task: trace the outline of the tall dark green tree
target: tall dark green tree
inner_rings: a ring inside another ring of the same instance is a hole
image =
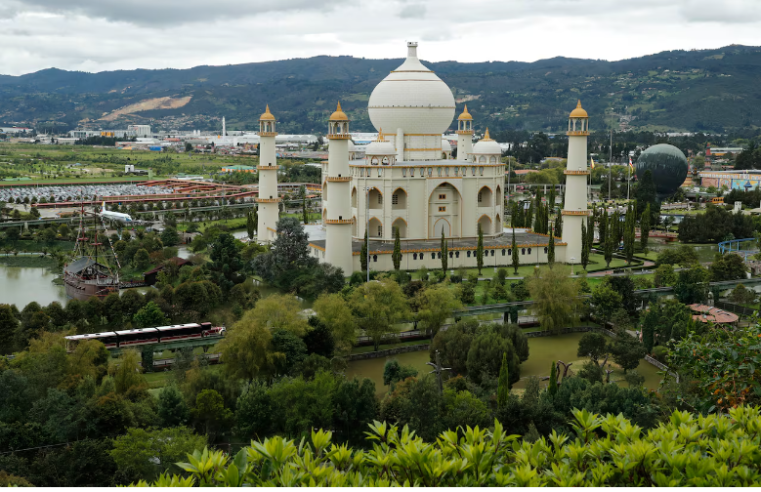
[[[446,273],[448,265],[448,243],[442,228],[441,247],[441,259],[442,271]]]
[[[511,249],[512,259],[512,265],[514,269],[514,274],[518,275],[519,261],[519,255],[517,247],[516,242],[515,230],[513,228],[512,235]]]
[[[594,230],[595,220],[594,216],[588,220],[587,225],[587,232],[588,236],[587,241],[587,250],[590,251],[593,246],[594,242]]]
[[[631,264],[634,252],[635,236],[635,226],[636,220],[635,215],[635,211],[631,204],[630,204],[627,211],[624,228],[624,253],[628,264]]]
[[[368,267],[367,261],[368,251],[367,247],[368,237],[368,232],[366,229],[364,238],[361,249],[360,256],[361,267],[362,271],[367,271]]]
[[[502,364],[500,370],[498,382],[497,401],[498,409],[506,408],[510,391],[509,384],[507,354],[503,352]]]
[[[304,224],[308,224],[308,216],[307,199],[305,195],[304,194],[302,201],[302,210],[303,220]]]
[[[615,228],[612,223],[609,223],[606,229],[607,234],[604,240],[604,258],[606,262],[606,268],[609,268],[613,257],[614,248],[616,232],[615,233]]]
[[[562,217],[562,213],[558,212],[556,213],[556,217],[554,226],[555,236],[561,238],[563,234],[562,229],[563,224]]]
[[[554,235],[554,231],[550,231],[548,249],[548,264],[551,269],[554,265],[555,259],[555,248]]]
[[[255,226],[253,218],[253,214],[254,213],[250,212],[247,215],[247,223],[246,227],[247,229],[247,233],[249,240],[252,240],[254,236],[255,230]]]
[[[483,258],[484,254],[483,237],[483,233],[482,228],[480,222],[478,225],[478,238],[476,254],[478,273],[480,276],[483,266]]]
[[[648,203],[644,212],[641,217],[640,224],[640,231],[641,235],[640,240],[640,244],[643,251],[647,249],[649,237],[650,227],[650,218],[651,214],[650,209],[650,204]]]
[[[599,216],[598,221],[599,243],[603,247],[607,237],[608,227],[608,222],[609,222],[608,218],[607,209],[603,209],[602,213]]]
[[[582,244],[581,257],[581,263],[584,270],[586,270],[588,264],[590,251],[589,244],[589,240],[585,224],[586,220],[582,220],[581,225]]]
[[[528,211],[527,211],[523,221],[524,225],[524,227],[531,228],[533,223],[534,207],[533,201],[529,207]]]
[[[401,253],[400,232],[398,227],[394,227],[394,249],[392,254],[392,258],[394,269],[398,271],[400,269],[401,261],[402,256]]]

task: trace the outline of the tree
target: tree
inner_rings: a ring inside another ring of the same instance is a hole
[[[520,360],[511,341],[494,332],[489,332],[476,336],[473,340],[468,351],[466,364],[469,378],[479,385],[485,377],[498,378],[504,353],[508,364],[509,384],[515,383],[520,380]]]
[[[309,328],[307,320],[300,313],[302,308],[299,301],[292,295],[275,294],[258,301],[255,307],[252,311],[248,311],[244,316],[247,321],[272,330],[277,329],[283,329],[291,332],[300,337],[304,335]]]
[[[319,356],[327,360],[333,357],[336,352],[336,345],[335,338],[329,327],[322,320],[316,316],[310,316],[308,321],[310,329],[302,339],[306,345],[308,354]],[[317,360],[313,358],[308,363],[306,359],[302,365],[314,363],[318,365]],[[347,307],[348,317],[353,323],[353,319],[351,313]]]
[[[139,248],[135,254],[133,259],[133,263],[136,269],[140,270],[144,270],[146,268],[150,265],[150,257],[148,251],[144,248]]]
[[[512,234],[511,250],[512,258],[512,264],[514,271],[515,276],[518,274],[519,262],[518,249],[517,249],[515,233],[515,229],[513,227]]]
[[[356,323],[349,306],[340,294],[323,294],[314,303],[313,308],[316,312],[319,319],[327,326],[331,333],[337,349],[342,354],[348,354],[356,341]]]
[[[367,264],[368,254],[367,244],[368,242],[368,232],[366,229],[364,239],[362,243],[360,255],[361,270],[365,272],[368,271],[368,262]]]
[[[499,375],[497,398],[498,409],[504,408],[506,406],[510,389],[509,387],[508,372],[507,354],[503,352],[502,363]]]
[[[399,228],[395,226],[394,231],[394,249],[392,255],[392,260],[394,268],[397,272],[400,268],[402,256],[401,251],[400,235]]]
[[[416,298],[418,309],[416,317],[419,323],[419,328],[432,338],[434,337],[446,320],[452,316],[453,312],[462,308],[462,304],[456,296],[454,291],[445,284],[437,284],[428,287],[417,293]]]
[[[386,360],[383,371],[383,383],[385,386],[389,386],[406,379],[409,377],[416,377],[418,374],[418,370],[411,366],[403,366],[395,359]]]
[[[279,220],[277,224],[277,236],[272,245],[271,251],[256,256],[252,262],[254,271],[266,281],[281,289],[290,292],[299,292],[307,287],[305,279],[313,277],[319,261],[310,254],[308,235],[297,218],[286,217]],[[232,255],[238,255],[233,250]]]
[[[302,219],[304,223],[304,224],[308,224],[308,220],[309,218],[308,213],[307,200],[306,195],[303,195],[302,202]]]
[[[672,265],[668,264],[662,264],[656,268],[654,280],[655,287],[674,286],[677,280],[677,275]]]
[[[480,222],[478,225],[478,238],[476,254],[478,273],[480,276],[483,266],[484,247],[483,244],[483,233],[482,228]]]
[[[442,270],[445,274],[447,272],[448,262],[448,243],[445,237],[443,229],[442,228],[441,247],[441,260]]]
[[[657,196],[656,188],[652,173],[650,170],[646,170],[641,180],[638,184],[634,192],[634,196],[636,203],[636,210],[638,211],[645,212],[650,207],[650,213],[656,216],[660,213],[660,205]],[[653,217],[652,215],[651,215],[651,222]]]
[[[235,415],[236,421],[236,431],[247,438],[257,438],[262,439],[267,436],[272,432],[272,400],[266,388],[263,384],[254,384],[243,394],[239,398],[237,402]]]
[[[589,357],[592,362],[599,366],[599,359],[606,357],[609,352],[606,336],[595,332],[586,332],[579,341],[577,353],[577,357]]]
[[[538,316],[543,330],[555,330],[571,324],[577,317],[578,297],[579,284],[559,270],[557,271],[543,266],[529,279],[528,288],[534,303],[534,311]]]
[[[144,378],[141,374],[141,370],[139,360],[139,355],[135,350],[129,349],[123,351],[116,364],[111,369],[115,385],[115,389],[118,394],[124,394],[133,388],[142,389],[146,389],[147,385]]]
[[[556,218],[554,228],[554,235],[557,237],[562,238],[563,230],[562,231],[563,222],[562,217],[562,213],[558,212],[557,211]],[[554,203],[550,205],[554,208]]]
[[[625,373],[630,370],[637,368],[641,360],[646,354],[645,346],[623,329],[616,330],[616,337],[610,347],[610,351],[615,362],[623,368]]]
[[[180,242],[179,235],[176,229],[172,227],[167,227],[162,231],[161,236],[161,240],[164,245],[165,246],[169,247],[178,245]]]
[[[551,368],[548,386],[548,391],[551,397],[555,397],[557,393],[558,387],[557,363],[554,360],[551,364]]]
[[[582,267],[585,271],[588,265],[590,250],[590,246],[588,242],[588,236],[586,228],[586,220],[582,219],[581,224],[581,236],[582,240],[581,261]]]
[[[706,269],[696,264],[688,269],[684,269],[678,272],[677,280],[674,286],[674,294],[677,299],[684,304],[701,303],[706,301],[708,290],[708,280],[709,274]]]
[[[218,348],[225,363],[223,369],[230,378],[243,379],[249,382],[257,378],[271,378],[276,372],[276,363],[283,358],[283,354],[275,353],[272,346],[272,334],[270,330],[251,310],[245,313],[242,319],[231,326],[223,340],[218,344]]]
[[[397,283],[387,278],[378,281],[362,284],[355,289],[349,300],[349,304],[357,319],[357,323],[373,341],[374,350],[378,350],[382,339],[385,335],[396,333],[399,329],[395,324],[400,320],[409,317],[409,307],[401,288]]]
[[[607,322],[611,320],[613,313],[621,307],[623,300],[622,296],[608,283],[604,282],[596,287],[593,291],[591,301],[593,313],[598,320],[602,322]]]
[[[189,420],[189,409],[181,392],[174,384],[170,384],[163,389],[159,395],[157,407],[157,413],[161,421],[163,427],[173,427],[183,425]]]
[[[7,304],[0,304],[0,354],[7,354],[12,352],[13,348],[13,339],[19,323],[14,315],[11,306]]]
[[[232,421],[233,417],[231,410],[225,407],[223,398],[217,391],[210,389],[205,389],[198,394],[195,401],[195,406],[191,411],[191,415],[200,430],[213,441],[218,431],[223,431],[229,426]]]
[[[724,255],[717,253],[714,258],[713,262],[709,268],[711,280],[715,282],[740,279],[745,278],[747,269],[743,259],[740,255],[732,253]]]
[[[650,204],[648,203],[643,214],[642,214],[640,222],[640,231],[641,235],[640,240],[641,250],[646,251],[647,250],[649,237],[650,227],[650,219],[651,217]]]
[[[548,248],[548,255],[547,257],[548,261],[548,265],[551,270],[554,265],[555,259],[555,248],[553,231],[550,231],[549,241]]]
[[[182,470],[175,465],[195,450],[205,447],[207,443],[206,437],[194,434],[191,430],[184,427],[169,428],[148,430],[135,428],[128,429],[127,433],[116,438],[113,444],[113,449],[110,454],[122,474],[135,475],[141,479],[146,480],[153,480],[162,472],[177,473]]]
[[[247,234],[249,240],[253,240],[255,233],[255,231],[254,212],[251,212],[247,213],[247,222],[246,226]]]
[[[157,304],[152,301],[143,307],[134,315],[133,320],[134,325],[138,328],[145,327],[163,326],[167,324],[167,320],[162,310],[158,306]]]
[[[606,234],[605,238],[600,240],[604,240],[604,257],[606,264],[606,268],[610,268],[610,264],[613,258],[613,253],[616,245],[615,240],[614,222],[611,222],[606,229],[607,234]]]
[[[479,326],[478,322],[471,318],[467,318],[459,321],[448,329],[437,333],[429,347],[429,356],[431,361],[436,361],[436,351],[439,351],[440,358],[442,365],[452,368],[452,374],[459,375],[463,375],[467,373],[467,357],[472,341]]]

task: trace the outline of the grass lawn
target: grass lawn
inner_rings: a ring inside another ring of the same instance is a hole
[[[19,240],[14,243],[12,247],[15,250],[21,252],[40,252],[44,246],[49,252],[57,250],[60,251],[74,251],[75,241],[55,241],[49,244],[32,240]]]
[[[635,257],[640,259],[654,261],[657,259],[658,253],[659,252],[651,250],[646,253],[639,253],[634,255]]]

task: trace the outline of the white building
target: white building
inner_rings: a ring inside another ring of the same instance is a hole
[[[151,129],[150,125],[129,125],[126,130],[132,135],[138,137],[151,137]]]
[[[408,59],[376,86],[368,101],[369,117],[379,134],[365,149],[363,158],[357,158],[356,148],[351,144],[350,121],[339,105],[328,121],[329,160],[323,167],[323,219],[327,239],[310,241],[314,257],[343,269],[346,276],[361,269],[360,254],[366,231],[369,237],[370,268],[379,271],[392,271],[395,231],[399,234],[401,242],[401,269],[441,268],[441,238],[446,238],[448,245],[448,268],[475,267],[479,227],[484,237],[484,267],[511,265],[513,231],[504,229],[504,190],[505,166],[501,161],[502,147],[490,137],[487,128],[483,138],[473,145],[474,120],[466,107],[457,120],[458,158],[452,159],[450,142],[442,137],[451,125],[455,112],[455,102],[450,88],[417,59],[417,43],[408,43]],[[568,182],[563,213],[565,238],[556,238],[555,260],[579,263],[581,256],[581,222],[587,214],[587,155],[588,116],[579,104],[569,118],[569,157],[566,171]],[[521,264],[547,263],[549,237],[526,230],[515,230],[515,240]],[[263,139],[259,171],[275,160],[265,152]],[[273,199],[265,190],[272,187],[260,179],[260,197]],[[264,234],[260,223],[259,235]]]

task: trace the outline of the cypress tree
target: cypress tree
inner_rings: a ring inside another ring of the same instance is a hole
[[[253,230],[258,233],[258,208],[254,206],[253,211],[253,220],[252,218],[253,224]]]
[[[497,399],[498,409],[506,408],[509,392],[509,388],[508,367],[506,357],[506,353],[503,352],[502,364],[500,370],[498,384]]]
[[[512,263],[514,270],[514,274],[518,275],[519,261],[518,252],[516,244],[515,230],[513,228],[512,235],[512,242],[511,246],[512,258]]]
[[[555,236],[558,237],[562,238],[562,213],[558,212],[557,212],[554,229],[555,231]]]
[[[551,364],[551,370],[549,383],[548,388],[549,393],[553,398],[557,393],[558,388],[557,377],[557,365],[554,360]]]
[[[362,271],[367,271],[368,267],[367,260],[368,251],[367,246],[368,236],[368,232],[366,229],[364,240],[362,244],[360,255],[361,267]]]
[[[599,218],[598,224],[599,236],[599,242],[602,247],[604,245],[607,237],[608,225],[608,220],[607,209],[603,209],[603,211]]]
[[[305,225],[308,224],[307,200],[305,195],[302,202],[302,207],[303,221]]]
[[[480,222],[478,225],[478,238],[476,254],[478,273],[480,276],[483,266],[483,255],[484,251],[483,246],[483,233],[482,228]]]
[[[392,260],[394,269],[398,271],[400,269],[401,261],[400,233],[398,227],[394,227],[394,249],[392,255]]]
[[[254,225],[253,214],[254,213],[250,212],[247,215],[247,233],[249,240],[252,240],[254,236],[254,230],[255,226]]]
[[[448,266],[448,245],[447,240],[445,237],[443,229],[442,228],[441,247],[441,256],[442,272],[446,273]]]
[[[616,233],[615,233],[613,224],[609,224],[606,228],[607,233],[604,242],[604,258],[606,262],[606,268],[609,268],[613,257],[614,245],[615,237]]]
[[[641,217],[640,227],[641,233],[640,244],[643,251],[647,249],[649,237],[650,227],[650,204],[648,203],[646,207],[644,212]]]
[[[592,221],[588,221],[587,226],[587,231],[588,237],[587,242],[587,246],[588,256],[591,251],[594,241],[594,230],[595,220],[593,216],[591,220]]]
[[[548,264],[551,269],[554,265],[555,257],[554,231],[550,231],[548,249]]]

